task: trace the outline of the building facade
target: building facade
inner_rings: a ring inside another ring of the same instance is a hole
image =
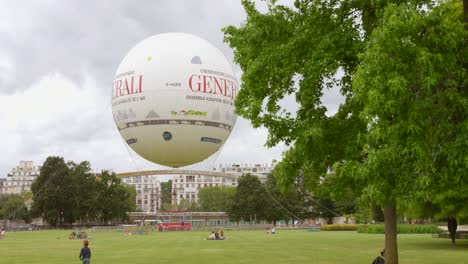
[[[121,179],[124,183],[135,186],[137,195],[136,196],[136,206],[145,212],[157,212],[161,205],[161,187],[159,179],[154,175],[149,175],[147,176],[135,176]]]
[[[178,175],[173,178],[172,183],[172,203],[180,204],[184,200],[190,202],[190,203],[198,201],[198,191],[203,188],[208,187],[219,187],[223,186],[236,187],[237,185],[237,179],[233,178],[220,177],[201,175]]]
[[[222,186],[237,187],[237,179],[241,176],[249,173],[258,177],[261,182],[265,182],[269,173],[271,173],[272,167],[271,165],[256,164],[254,165],[246,165],[234,164],[232,165],[222,165],[218,168],[213,168],[213,171],[227,173],[235,176],[233,177],[223,177],[209,176],[201,174],[197,175],[188,174],[175,176],[172,181],[172,204],[180,204],[181,201],[196,202],[198,201],[198,191],[203,188],[208,187],[220,187]]]
[[[214,168],[213,170],[227,173],[235,174],[239,177],[243,175],[244,174],[249,174],[249,173],[258,177],[261,182],[264,183],[267,179],[268,174],[270,174],[273,168],[273,166],[272,165],[264,164],[258,164],[252,165],[244,164],[246,165],[237,164],[233,164],[231,165],[222,165],[218,168]]]
[[[23,192],[27,192],[31,191],[31,186],[34,181],[40,173],[41,166],[34,166],[33,161],[20,161],[18,166],[17,166],[10,171],[7,176],[3,181],[0,181],[2,184],[0,187],[1,193],[6,194],[19,194]]]

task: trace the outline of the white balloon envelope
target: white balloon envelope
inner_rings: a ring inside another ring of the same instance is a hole
[[[208,42],[193,35],[181,33],[166,33],[147,38],[130,50],[119,66],[114,79],[112,91],[112,111],[115,122],[122,137],[131,148],[142,157],[157,164],[173,167],[187,166],[204,160],[220,149],[230,135],[237,117],[234,112],[234,102],[239,88],[231,65],[220,51]]]

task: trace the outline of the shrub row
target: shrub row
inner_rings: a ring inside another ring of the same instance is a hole
[[[359,227],[363,226],[367,226],[366,225],[358,224],[329,224],[321,226],[320,230],[323,231],[356,231]]]
[[[397,233],[399,234],[424,233],[435,233],[443,231],[440,229],[435,225],[430,225],[428,224],[422,225],[402,224],[398,224],[400,225],[397,225]],[[379,234],[383,234],[385,233],[385,229],[384,225],[380,224],[376,224],[378,225],[363,225],[357,228],[357,232],[360,233]]]

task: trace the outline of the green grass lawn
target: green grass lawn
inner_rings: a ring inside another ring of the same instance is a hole
[[[208,241],[203,239],[209,235],[207,232],[154,232],[147,235],[137,235],[127,236],[120,232],[87,232],[93,237],[89,239],[92,252],[92,263],[116,264],[121,263],[196,263],[204,264],[215,263],[323,263],[370,264],[383,247],[384,236],[377,234],[359,234],[355,232],[327,232],[281,231],[274,235],[268,235],[262,231],[230,231],[225,233],[229,239],[222,241]],[[72,231],[58,231],[9,232],[4,239],[0,240],[0,263],[45,263],[49,264],[80,263],[78,257],[81,246],[81,240],[68,240],[68,234]],[[468,263],[468,240],[459,240],[455,246],[451,245],[448,239],[436,239],[427,234],[401,234],[398,241],[399,247],[400,264],[437,263],[443,264],[450,263]]]

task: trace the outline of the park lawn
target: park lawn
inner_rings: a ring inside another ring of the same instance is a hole
[[[121,232],[111,231],[87,232],[93,237],[89,239],[92,252],[92,263],[114,264],[121,263],[191,263],[209,264],[214,263],[312,263],[329,264],[333,263],[360,264],[371,263],[383,247],[384,236],[379,234],[359,234],[355,232],[329,232],[283,231],[279,230],[276,235],[269,235],[262,231],[233,231],[225,232],[229,240],[219,241],[208,241],[203,239],[209,235],[207,232],[151,232],[146,235],[134,235],[128,236]],[[8,232],[5,238],[0,241],[0,263],[45,263],[49,264],[80,263],[78,257],[81,246],[81,240],[69,240],[68,236],[71,231],[67,230],[60,231],[12,232]],[[459,240],[455,246],[451,245],[448,239],[433,239],[430,234],[403,234],[398,237],[400,264],[437,263],[443,264],[450,263],[468,263],[468,240]]]

